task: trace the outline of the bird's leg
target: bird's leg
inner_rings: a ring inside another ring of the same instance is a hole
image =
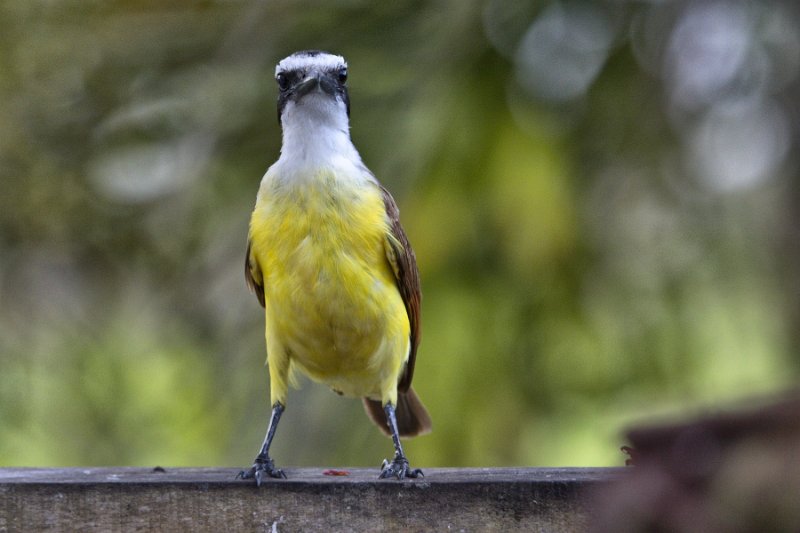
[[[263,443],[259,453],[255,459],[252,467],[248,470],[239,472],[236,478],[249,479],[255,479],[257,486],[260,486],[264,477],[281,478],[287,478],[282,470],[275,468],[273,460],[269,457],[269,449],[282,413],[284,410],[284,406],[278,402],[273,405],[270,421],[267,432]]]
[[[387,423],[390,429],[395,450],[395,455],[393,461],[384,460],[381,473],[378,479],[384,479],[394,477],[401,480],[406,477],[413,478],[424,477],[423,472],[419,469],[411,469],[408,461],[403,451],[399,436],[394,406],[390,403],[387,403],[384,408],[387,419]]]

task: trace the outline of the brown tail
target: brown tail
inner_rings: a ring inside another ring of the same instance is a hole
[[[411,437],[429,433],[432,428],[430,416],[421,401],[411,387],[406,393],[398,392],[398,399],[395,411],[400,437]],[[363,398],[364,406],[369,417],[387,436],[391,436],[383,406],[380,401]]]

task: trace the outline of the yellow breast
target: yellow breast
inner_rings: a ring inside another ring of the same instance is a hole
[[[409,331],[408,318],[384,251],[388,223],[380,190],[372,183],[355,183],[322,173],[301,184],[289,184],[265,180],[251,222],[252,253],[263,274],[267,319],[267,357],[287,357],[311,377],[347,394],[357,396],[376,395],[389,374],[396,376],[407,355]]]

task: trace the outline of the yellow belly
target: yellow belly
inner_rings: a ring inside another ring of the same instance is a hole
[[[409,320],[385,254],[387,223],[383,202],[377,187],[370,183],[356,185],[343,182],[330,175],[321,175],[302,185],[268,184],[262,189],[251,223],[252,252],[263,274],[267,327],[267,350],[271,368],[283,358],[311,377],[345,394],[386,400],[387,388],[396,388],[397,378],[408,353]]]

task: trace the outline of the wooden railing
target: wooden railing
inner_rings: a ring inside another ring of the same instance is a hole
[[[64,469],[0,468],[0,531],[257,531],[278,532],[301,531],[580,531],[587,527],[590,510],[586,494],[621,475],[622,469],[544,468],[426,468],[424,478],[412,480],[377,480],[377,469],[356,468],[328,472],[323,468],[286,468],[287,480],[268,480],[259,488],[251,481],[235,480],[236,468],[148,468],[68,468]]]

